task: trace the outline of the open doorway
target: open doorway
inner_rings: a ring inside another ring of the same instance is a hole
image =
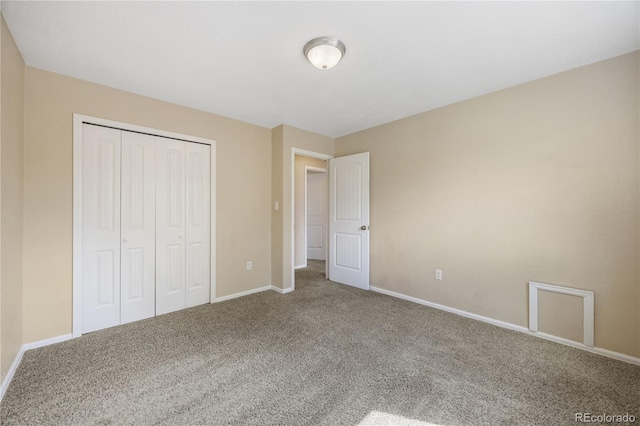
[[[326,277],[326,265],[325,261],[328,256],[327,242],[328,238],[328,176],[325,160],[296,154],[294,158],[294,225],[293,229],[294,243],[293,249],[294,253],[294,267],[296,271],[308,270],[316,273],[320,273]]]
[[[326,168],[320,168],[309,166],[305,166],[305,180],[306,193],[305,212],[304,216],[306,220],[305,225],[305,257],[308,266],[310,261],[320,261],[324,262],[328,256],[327,236],[328,214],[327,206],[328,202],[327,181],[327,173]]]
[[[300,177],[306,177],[306,171],[298,167],[298,183],[296,184],[296,156],[327,161],[324,168],[328,177],[326,209],[328,218],[325,237],[327,242],[328,254],[324,274],[320,274],[325,279],[330,279],[335,282],[369,290],[369,172],[370,154],[366,152],[335,158],[329,155],[303,150],[291,147],[291,166],[290,231],[290,266],[291,278],[289,291],[295,290],[297,271],[302,271],[306,268],[296,270],[295,265],[302,266],[305,259],[304,255],[296,261],[296,248],[306,247],[306,240],[299,237],[305,233],[306,224],[299,220],[296,228],[296,205],[305,206],[306,185]],[[298,243],[296,243],[296,229],[298,230]]]

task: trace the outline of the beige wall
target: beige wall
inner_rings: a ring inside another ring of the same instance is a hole
[[[272,275],[272,284],[282,289],[290,289],[293,285],[293,262],[292,223],[293,214],[292,201],[293,162],[292,153],[292,148],[296,148],[330,156],[334,154],[335,143],[334,139],[285,125],[272,130],[274,135],[273,144],[273,171],[272,202],[280,202],[280,212],[275,212],[275,219],[272,225],[272,235],[282,235],[282,241],[272,247],[272,269],[280,272]]]
[[[518,325],[528,326],[527,284],[530,280],[595,291],[595,346],[640,357],[639,184],[639,52],[597,63],[342,137],[336,140],[336,156],[371,151],[371,281],[372,285]],[[581,315],[578,304],[562,301],[563,295],[544,296],[540,314],[546,328],[567,336],[579,336],[580,320],[563,326],[564,314]],[[444,281],[434,280],[434,269],[443,269]]]
[[[306,192],[305,179],[306,172],[304,167],[309,166],[319,168],[325,168],[326,164],[325,160],[297,155],[295,157],[294,186],[294,253],[294,266],[306,265],[307,261],[306,256],[305,226],[306,222],[305,213],[305,196]]]
[[[0,136],[0,179],[1,183],[0,194],[0,241],[1,262],[0,285],[0,383],[4,379],[23,342],[23,185],[24,113],[24,90],[25,64],[3,18],[1,18],[1,73],[1,112],[2,122]]]
[[[30,342],[70,333],[72,327],[72,113],[78,113],[217,140],[217,297],[269,285],[271,273],[270,242],[271,219],[269,206],[271,189],[271,133],[268,129],[68,77],[28,67],[26,74],[25,113],[24,280],[24,342]],[[246,271],[247,260],[253,261],[253,270]]]

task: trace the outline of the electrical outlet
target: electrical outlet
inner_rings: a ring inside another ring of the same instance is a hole
[[[246,270],[252,270],[252,261],[247,261],[246,266]]]
[[[438,269],[436,269],[435,272],[435,279],[438,280],[442,280],[442,270]]]
[[[276,211],[279,210],[279,202],[276,201],[274,206]]]

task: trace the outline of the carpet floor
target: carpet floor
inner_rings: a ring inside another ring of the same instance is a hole
[[[212,305],[205,305],[97,332],[26,353],[0,406],[1,425],[337,425],[575,425],[575,413],[640,415],[640,367],[621,362],[398,299],[329,282],[317,262],[296,273],[296,291],[285,295],[268,291]]]

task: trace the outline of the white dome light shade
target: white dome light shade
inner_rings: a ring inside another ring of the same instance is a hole
[[[327,70],[334,67],[342,58],[346,51],[346,47],[341,41],[334,37],[319,37],[308,42],[304,47],[303,51],[308,60],[316,67],[323,70]]]
[[[327,45],[322,45],[311,48],[307,54],[308,60],[315,66],[320,69],[329,69],[335,66],[339,62],[342,57],[342,52],[337,48],[333,46]]]

